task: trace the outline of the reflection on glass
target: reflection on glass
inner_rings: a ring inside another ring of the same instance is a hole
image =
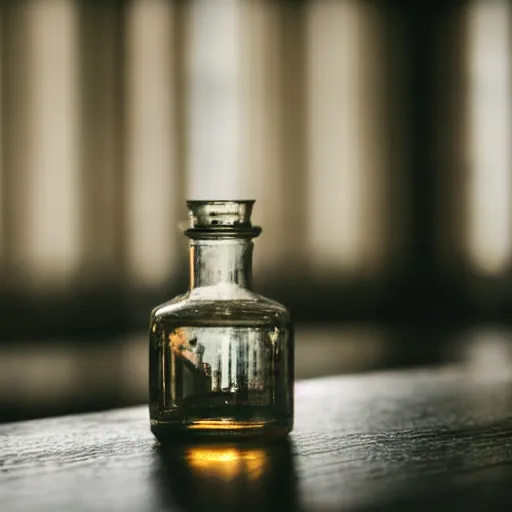
[[[512,252],[511,202],[512,198],[511,165],[511,91],[510,42],[511,7],[509,2],[502,0],[494,2],[480,1],[474,2],[470,9],[468,37],[469,51],[470,111],[469,166],[469,233],[468,246],[473,265],[480,271],[491,275],[501,273],[509,263]]]
[[[163,508],[171,504],[178,504],[184,511],[199,510],[245,511],[250,510],[266,511],[271,510],[297,510],[296,482],[291,445],[287,438],[278,442],[269,443],[231,443],[190,445],[170,447],[158,446],[159,463],[156,468],[156,476],[155,480],[158,484],[158,497]]]
[[[287,374],[286,357],[281,357],[280,353],[287,350],[288,336],[286,328],[270,327],[221,327],[181,326],[170,331],[167,342],[161,346],[159,354],[161,369],[152,376],[153,385],[160,389],[156,403],[152,403],[162,421],[166,420],[186,423],[188,430],[228,430],[258,428],[288,412],[288,379],[281,380],[277,376]]]

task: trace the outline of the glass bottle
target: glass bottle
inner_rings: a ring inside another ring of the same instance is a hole
[[[185,231],[190,240],[190,288],[188,292],[157,307],[152,311],[150,325],[150,415],[152,432],[161,441],[176,439],[183,436],[284,436],[293,428],[294,339],[289,311],[283,306],[252,291],[252,239],[260,234],[261,228],[251,225],[250,217],[254,200],[239,201],[188,201],[190,228]]]

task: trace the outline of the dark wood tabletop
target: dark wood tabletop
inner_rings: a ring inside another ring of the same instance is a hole
[[[179,445],[165,448],[156,443],[149,430],[147,407],[142,406],[105,412],[0,425],[0,511],[127,511],[258,510],[426,510],[454,508],[464,510],[512,510],[512,372],[505,368],[498,370],[452,366],[443,368],[374,373],[301,381],[296,384],[296,426],[288,441],[269,443]]]

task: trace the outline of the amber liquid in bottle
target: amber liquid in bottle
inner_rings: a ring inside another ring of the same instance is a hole
[[[230,437],[285,436],[293,427],[293,330],[289,313],[283,306],[251,291],[252,238],[261,231],[249,223],[252,201],[188,202],[193,226],[186,233],[191,239],[191,286],[188,293],[158,307],[152,312],[150,328],[150,415],[152,432],[162,441],[192,436]]]

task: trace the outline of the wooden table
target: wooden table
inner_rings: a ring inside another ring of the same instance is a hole
[[[296,427],[288,442],[267,445],[263,444],[178,446],[166,449],[158,446],[149,431],[147,409],[142,407],[10,424],[0,426],[0,511],[157,511],[200,510],[223,511],[310,510],[314,511],[379,509],[402,510],[434,510],[438,508],[464,510],[512,510],[512,374],[509,370],[487,371],[453,366],[441,368],[343,376],[298,382],[296,386]]]

